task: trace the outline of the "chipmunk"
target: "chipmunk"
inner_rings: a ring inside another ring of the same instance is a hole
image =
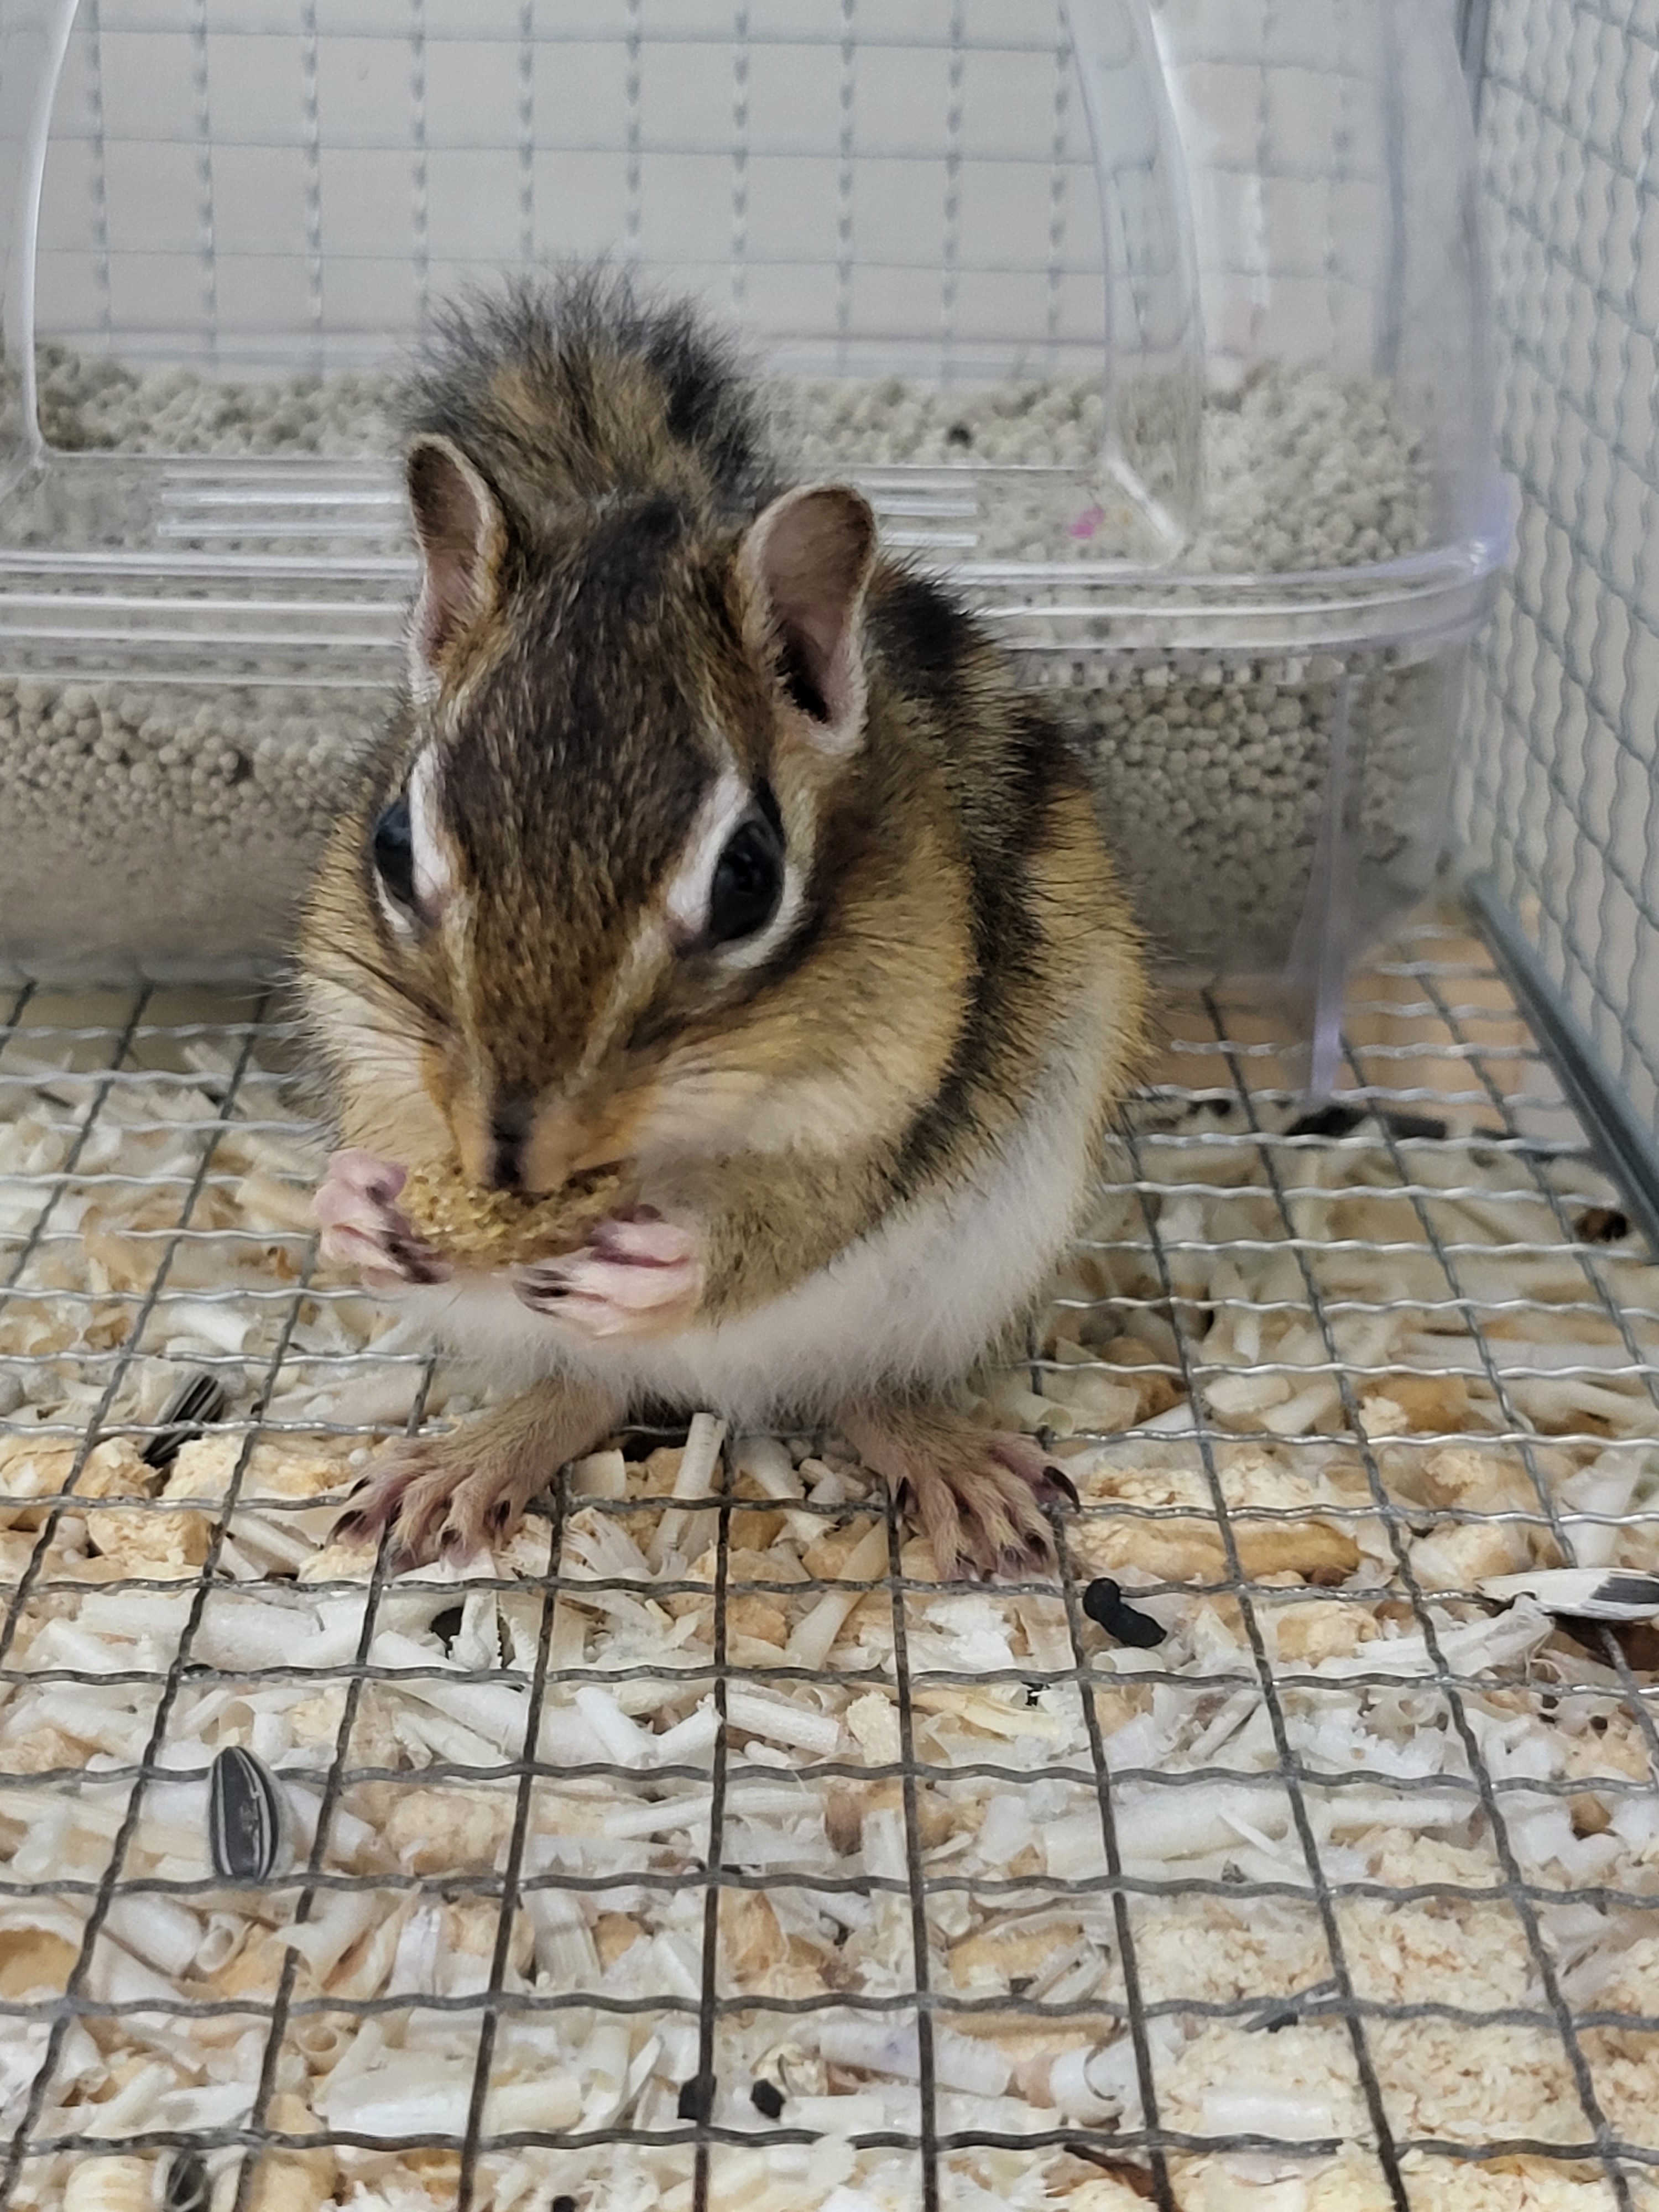
[[[984,630],[941,586],[879,551],[872,507],[848,485],[781,483],[751,385],[690,309],[643,304],[621,279],[586,270],[452,312],[409,392],[404,478],[422,570],[408,631],[408,672],[386,735],[329,847],[302,926],[301,987],[309,1030],[332,1085],[342,1142],[316,1201],[325,1253],[429,1317],[434,1335],[521,1394],[446,1435],[393,1443],[340,1527],[418,1560],[499,1543],[558,1470],[647,1405],[712,1409],[742,1425],[829,1423],[912,1505],[945,1577],[1048,1558],[1046,1504],[1073,1491],[1030,1438],[981,1428],[952,1404],[954,1388],[1031,1307],[1083,1208],[1109,1113],[1135,1071],[1146,1001],[1140,950],[1078,764],[1042,704],[1022,690]],[[447,1158],[479,1189],[546,1194],[586,1170],[625,1168],[629,1196],[569,1254],[493,1273],[460,1267],[423,1243],[397,1202],[410,1170]]]

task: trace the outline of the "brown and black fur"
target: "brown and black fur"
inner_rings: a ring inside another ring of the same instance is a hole
[[[447,436],[471,455],[533,543],[539,520],[574,506],[667,494],[716,521],[745,521],[784,487],[771,452],[764,419],[737,350],[681,302],[643,304],[624,277],[602,268],[576,267],[548,283],[521,283],[459,300],[439,314],[423,360],[406,385],[398,421],[405,443],[424,434]]]
[[[672,1091],[665,1070],[705,1066],[736,1101],[763,1100],[778,1082],[830,1099],[848,1067],[870,1071],[857,1130],[826,1139],[807,1110],[797,1141],[762,1152],[715,1136],[661,1171],[665,1196],[707,1224],[707,1282],[699,1323],[716,1323],[778,1296],[931,1192],[972,1185],[1033,1102],[1060,1021],[1110,972],[1121,1032],[1103,1065],[1099,1125],[1135,1063],[1143,1010],[1136,939],[1106,863],[1082,774],[1048,714],[1020,690],[981,626],[940,586],[898,561],[878,559],[862,602],[863,744],[830,759],[789,736],[822,702],[789,636],[758,620],[741,558],[746,531],[781,488],[758,404],[732,355],[684,309],[646,307],[618,278],[586,272],[453,315],[409,389],[408,434],[449,440],[485,483],[500,512],[481,611],[447,653],[436,705],[405,693],[318,882],[301,952],[314,1033],[336,1078],[346,1140],[410,1164],[457,1144],[466,1164],[488,1158],[486,1135],[581,1079],[582,1139],[595,1160],[628,1149]],[[665,963],[617,1007],[622,959],[716,775],[714,732],[811,862],[796,921],[763,965],[731,973],[694,957]],[[465,888],[466,936],[400,943],[374,902],[367,849],[371,824],[441,724],[442,811]]]

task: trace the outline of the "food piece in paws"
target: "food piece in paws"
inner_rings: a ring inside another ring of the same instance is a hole
[[[192,2146],[187,2144],[173,2154],[168,2170],[163,2200],[163,2212],[205,2212],[211,2201],[211,2182],[201,2154]]]
[[[501,1269],[578,1249],[598,1223],[617,1209],[623,1196],[623,1177],[618,1167],[603,1167],[576,1175],[550,1197],[529,1198],[510,1191],[482,1189],[464,1182],[452,1162],[439,1162],[412,1170],[399,1195],[399,1203],[413,1226],[434,1248],[451,1256]]]

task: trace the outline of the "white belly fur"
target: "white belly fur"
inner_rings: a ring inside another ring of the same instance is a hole
[[[937,1384],[962,1375],[1037,1293],[1070,1234],[1089,1184],[1103,1048],[1057,1052],[1034,1105],[974,1186],[918,1203],[780,1298],[730,1322],[658,1340],[580,1341],[522,1305],[499,1277],[410,1292],[398,1303],[427,1319],[435,1340],[484,1369],[499,1387],[515,1389],[560,1371],[609,1382],[635,1405],[649,1399],[715,1412],[740,1425],[817,1416],[870,1389],[915,1382]]]

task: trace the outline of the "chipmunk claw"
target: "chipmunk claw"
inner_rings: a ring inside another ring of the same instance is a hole
[[[838,1425],[865,1462],[888,1481],[896,1499],[906,1501],[929,1543],[939,1576],[945,1579],[974,1579],[998,1572],[1024,1577],[1054,1567],[1055,1547],[1048,1512],[1062,1504],[1078,1504],[1076,1488],[1028,1436],[985,1429],[945,1407],[896,1405],[844,1412]]]
[[[516,1525],[531,1495],[551,1481],[556,1468],[498,1464],[465,1431],[440,1437],[404,1438],[387,1449],[362,1495],[334,1524],[333,1535],[341,1541],[370,1543],[387,1536],[387,1570],[395,1574],[438,1559],[459,1565],[499,1545]]]
[[[1044,1487],[1036,1492],[1041,1503],[1057,1503],[1062,1501],[1073,1510],[1079,1510],[1081,1504],[1080,1493],[1068,1474],[1058,1466],[1050,1463],[1043,1468]]]
[[[1005,1553],[999,1571],[1007,1574],[1024,1575],[1051,1566],[1054,1562],[1052,1544],[1047,1537],[1032,1536],[1024,1539]]]
[[[443,1434],[400,1437],[380,1453],[361,1493],[354,1493],[333,1531],[343,1541],[371,1542],[386,1537],[388,1568],[393,1572],[438,1559],[457,1564],[498,1548],[516,1531],[531,1501],[551,1486],[562,1465],[586,1451],[613,1426],[621,1406],[607,1393],[551,1379]]]
[[[324,1181],[313,1200],[313,1212],[320,1226],[319,1253],[327,1264],[356,1270],[365,1287],[380,1291],[446,1280],[452,1271],[447,1262],[420,1239],[395,1202],[406,1180],[406,1170],[364,1151],[348,1149],[331,1155]]]

